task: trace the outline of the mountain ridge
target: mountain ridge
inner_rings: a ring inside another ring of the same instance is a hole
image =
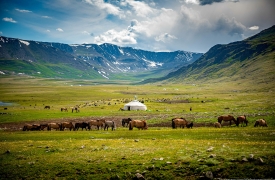
[[[244,40],[222,45],[218,44],[212,47],[204,54],[197,60],[193,63],[186,66],[182,67],[175,71],[170,73],[166,76],[159,78],[148,79],[140,83],[142,84],[144,83],[163,82],[189,82],[191,83],[197,81],[203,82],[216,80],[221,79],[246,79],[252,82],[259,78],[255,72],[264,76],[268,77],[268,82],[273,81],[274,77],[275,63],[275,25],[269,28],[264,30],[259,33]],[[270,63],[270,67],[265,67],[267,62]],[[246,74],[251,74],[251,77],[246,76]],[[257,65],[258,70],[254,70]],[[262,64],[258,62],[259,60]]]
[[[200,57],[203,53],[197,53],[184,51],[164,52],[154,52],[131,48],[132,47],[122,47],[107,43],[99,45],[93,44],[69,44],[23,40],[15,38],[10,38],[2,36],[0,38],[0,59],[1,67],[0,71],[5,72],[13,71],[18,73],[18,69],[13,69],[11,65],[18,64],[24,64],[24,68],[20,68],[22,72],[27,67],[32,70],[24,73],[36,76],[36,72],[40,72],[39,76],[45,77],[72,78],[70,75],[66,76],[68,70],[73,71],[75,78],[81,78],[94,79],[98,78],[115,79],[120,79],[120,76],[124,76],[124,79],[127,79],[128,75],[124,73],[131,73],[133,78],[136,72],[144,74],[143,78],[154,76],[159,76],[163,74],[167,74],[171,71],[193,62]],[[36,66],[31,67],[31,64],[47,69],[47,73],[43,71],[43,69],[35,67]],[[55,73],[58,66],[62,67],[59,73]],[[56,68],[52,69],[53,65]],[[24,60],[21,62],[18,60]],[[26,64],[27,61],[30,64]]]

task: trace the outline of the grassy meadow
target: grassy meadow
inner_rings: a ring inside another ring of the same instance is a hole
[[[275,88],[274,84],[255,86],[240,81],[223,83],[217,82],[206,84],[170,84],[128,85],[124,82],[120,84],[104,84],[106,82],[29,78],[31,77],[2,77],[0,81],[0,102],[11,103],[13,105],[0,107],[0,179],[135,179],[140,174],[146,179],[202,179],[207,177],[222,178],[275,178],[275,105]],[[93,130],[89,131],[22,131],[23,123],[58,122],[67,121],[80,122],[96,118],[105,118],[119,120],[125,117],[148,120],[149,128],[144,131],[136,129],[130,131],[118,123],[118,128],[114,131]],[[245,114],[249,122],[248,127],[224,126],[218,129],[208,125],[217,121],[218,116],[228,114],[239,116]],[[133,100],[135,95],[147,105],[148,111],[118,111],[127,102]],[[195,125],[192,129],[171,129],[171,121],[172,117],[184,117]],[[69,107],[80,105],[80,113],[60,112],[61,107]],[[254,127],[254,121],[263,117],[267,122],[268,128]],[[50,105],[51,109],[44,109],[45,105]]]

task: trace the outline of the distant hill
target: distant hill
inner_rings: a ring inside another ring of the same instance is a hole
[[[95,45],[97,44],[74,44],[72,45],[57,43],[30,41],[0,36],[0,74],[22,74],[41,77],[50,78],[98,79],[123,80],[138,80],[153,77],[160,77],[166,75],[170,72],[174,71],[181,67],[192,63],[200,57],[203,53],[196,53],[183,51],[167,52],[153,52],[136,49],[129,47],[120,47],[115,45],[109,44]]]
[[[143,81],[142,83],[165,82],[172,82],[176,83],[181,82],[190,83],[194,82],[227,81],[246,80],[255,83],[271,83],[275,82],[275,26],[272,27],[244,40],[223,45],[215,45],[195,62],[187,66],[185,66],[161,78],[154,78]]]

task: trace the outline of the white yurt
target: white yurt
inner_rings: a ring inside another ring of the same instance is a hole
[[[147,110],[147,109],[146,105],[145,105],[137,100],[136,101],[136,97],[135,100],[132,101],[126,104],[125,104],[123,109],[126,110],[130,110],[128,111],[133,110]]]

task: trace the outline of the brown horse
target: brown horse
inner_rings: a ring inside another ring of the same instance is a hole
[[[244,123],[245,123],[247,127],[248,121],[249,120],[247,120],[245,115],[237,117],[237,121],[236,124],[238,127],[240,123],[242,127],[243,125],[244,127]]]
[[[50,130],[53,129],[60,130],[61,125],[58,123],[48,123],[48,131],[52,131]]]
[[[231,125],[231,121],[233,120],[236,125],[236,120],[233,116],[229,115],[226,116],[220,116],[218,117],[218,121],[221,125],[223,120],[224,121],[226,122],[230,121],[230,127]]]
[[[127,128],[130,122],[131,121],[133,120],[130,118],[125,118],[123,119],[122,120],[122,126],[125,127],[126,126]]]
[[[140,131],[140,129],[144,130],[148,129],[147,122],[144,120],[132,120],[131,122],[130,120],[129,126],[129,130],[133,130],[133,127],[135,127],[139,129]]]
[[[215,122],[214,125],[215,128],[221,128],[221,124],[219,122]]]
[[[60,130],[63,131],[64,131],[65,127],[66,128],[70,129],[71,132],[72,129],[75,130],[75,128],[73,124],[71,123],[73,122],[63,122],[62,124],[61,122]]]
[[[42,127],[38,124],[36,124],[30,125],[32,124],[27,124],[23,127],[23,131],[29,131],[40,130],[41,128]]]
[[[89,127],[88,125],[89,130],[91,130],[92,126],[96,126],[99,131],[99,127],[101,127],[101,130],[103,128],[105,121],[106,120],[90,120],[88,123]]]
[[[61,112],[65,111],[63,112],[68,112],[68,109],[66,107],[62,107],[61,110]]]
[[[184,128],[185,125],[187,128],[188,123],[186,119],[184,118],[173,118],[172,121],[172,128],[175,129],[178,127]]]
[[[254,127],[262,126],[263,127],[268,127],[266,121],[263,119],[259,119],[258,121],[257,119],[254,125]]]

